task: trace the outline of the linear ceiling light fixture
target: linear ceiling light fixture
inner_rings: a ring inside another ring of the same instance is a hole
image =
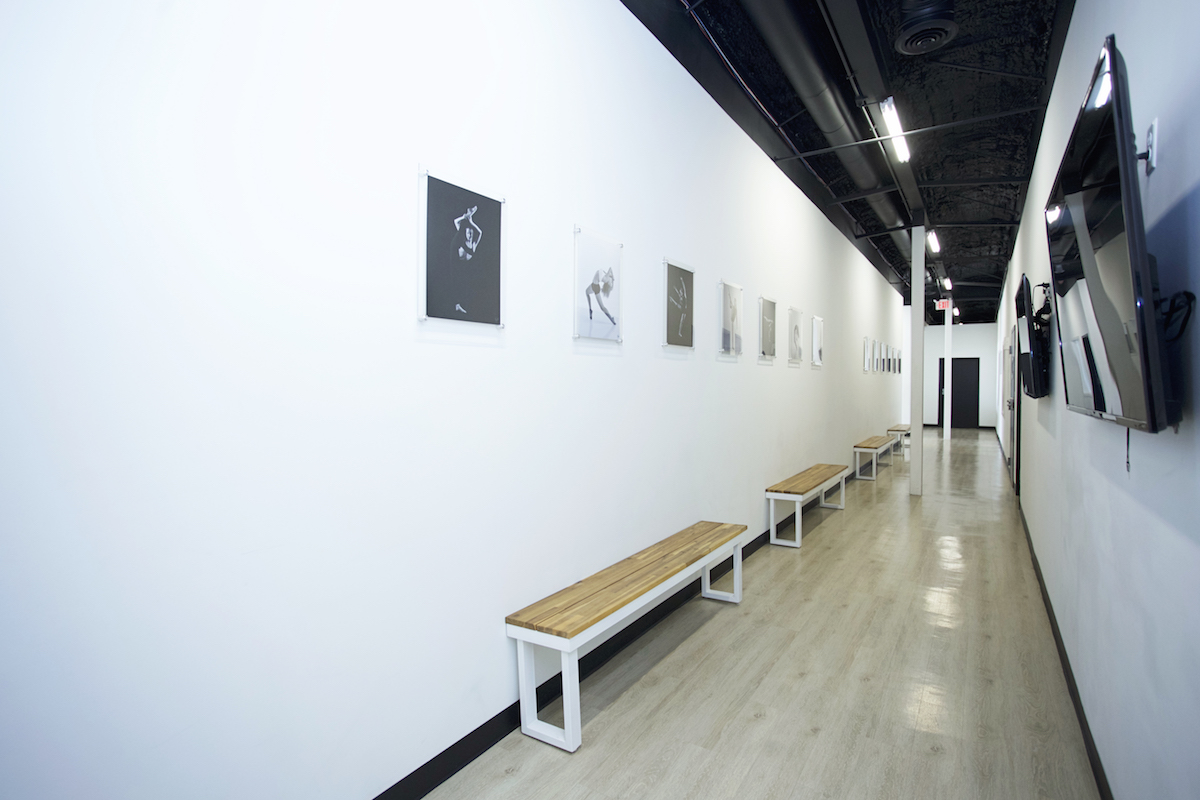
[[[941,248],[940,243],[935,230],[930,229],[926,235],[928,247],[931,252],[935,254],[940,253]]]
[[[952,291],[953,285],[951,280],[947,275],[942,282],[944,287],[946,291]]]
[[[898,116],[893,97],[889,96],[880,102],[880,109],[890,136],[898,137],[891,140],[895,151],[898,162],[905,163],[910,160],[911,155],[905,139],[903,135],[905,132]]]

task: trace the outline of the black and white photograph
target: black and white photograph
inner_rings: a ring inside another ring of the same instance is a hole
[[[796,364],[801,363],[803,358],[802,335],[801,325],[802,321],[801,311],[791,306],[788,316],[788,340],[789,344],[788,359],[790,364]]]
[[[623,248],[620,243],[602,235],[575,228],[575,278],[574,289],[575,337],[590,338],[621,342],[621,264]]]
[[[815,316],[812,317],[812,325],[811,361],[813,366],[821,366],[823,363],[823,318]]]
[[[760,298],[760,315],[759,325],[760,347],[760,356],[767,358],[774,358],[776,354],[776,302],[766,298]]]
[[[690,270],[669,262],[664,262],[666,275],[666,344],[675,346],[693,347],[694,274]]]
[[[871,342],[870,337],[864,337],[864,343],[863,368],[865,373],[870,373],[872,361]]]
[[[426,316],[497,325],[501,324],[501,202],[435,178],[428,175],[426,217]]]
[[[738,356],[742,353],[743,309],[743,291],[740,286],[722,282],[721,287],[721,317],[722,323],[720,353]]]
[[[880,371],[881,358],[880,355],[880,344],[878,340],[873,340],[873,371],[877,372]]]

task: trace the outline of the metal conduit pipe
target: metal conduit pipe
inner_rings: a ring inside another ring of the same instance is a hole
[[[831,145],[847,144],[863,139],[854,118],[854,112],[834,85],[824,65],[819,58],[811,37],[797,17],[786,0],[742,0],[743,6],[806,108]],[[873,145],[841,149],[835,153],[859,189],[865,191],[877,189],[892,181],[882,178],[885,171],[878,162],[883,157]],[[902,227],[908,222],[891,195],[876,195],[865,199],[886,228]],[[910,236],[905,230],[889,234],[907,260],[911,254]]]

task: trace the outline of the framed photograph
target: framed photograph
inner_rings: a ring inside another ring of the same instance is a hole
[[[801,364],[803,359],[802,336],[802,315],[800,310],[790,306],[788,316],[788,358],[789,364]]]
[[[425,316],[496,325],[501,325],[501,264],[502,202],[426,175],[425,224]]]
[[[878,372],[881,368],[881,346],[879,340],[873,340],[873,371]]]
[[[872,359],[871,342],[870,337],[864,337],[863,368],[865,373],[869,373],[871,371]]]
[[[694,272],[682,266],[664,259],[666,345],[685,347],[693,347]]]
[[[772,359],[776,356],[776,303],[772,300],[760,297],[759,332],[760,336],[760,356]]]
[[[901,374],[902,370],[902,351],[899,349],[897,349],[897,359],[896,370],[897,374]]]
[[[575,232],[575,280],[574,285],[575,337],[607,340],[621,342],[621,269],[623,245],[611,239],[576,227]]]
[[[740,355],[742,351],[743,311],[743,291],[741,287],[733,284],[721,282],[721,317],[722,323],[720,352],[725,354]]]
[[[895,348],[889,345],[888,348],[888,366],[887,370],[890,374],[895,372]]]
[[[812,316],[812,333],[811,354],[812,364],[820,367],[823,363],[823,317]]]

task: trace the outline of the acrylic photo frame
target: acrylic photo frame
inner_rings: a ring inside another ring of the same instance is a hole
[[[721,323],[719,343],[719,352],[724,355],[738,356],[742,353],[744,336],[744,323],[743,288],[738,285],[722,281],[719,285],[720,319]]]
[[[591,231],[575,227],[574,232],[575,261],[573,291],[574,337],[610,341],[621,343],[623,339],[621,332],[622,312],[621,295],[623,282],[621,274],[623,245],[615,240]]]
[[[504,201],[463,187],[423,171],[419,175],[419,210],[420,216],[418,302],[420,320],[435,318],[483,324],[503,328]]]
[[[811,362],[814,367],[820,367],[823,363],[823,318],[815,315],[812,318],[812,334],[810,351],[811,355]]]
[[[663,262],[664,274],[664,346],[694,348],[694,311],[695,307],[694,280],[694,271],[679,263],[665,258]]]
[[[803,363],[803,341],[802,314],[801,310],[794,307],[789,307],[787,336],[788,340],[788,365],[797,365]]]
[[[774,300],[764,297],[759,297],[759,353],[761,358],[774,360],[776,353],[776,343],[777,339],[776,320],[777,305]]]
[[[863,344],[863,369],[864,373],[868,373],[871,371],[872,361],[872,356],[871,341],[870,337],[864,337]]]

